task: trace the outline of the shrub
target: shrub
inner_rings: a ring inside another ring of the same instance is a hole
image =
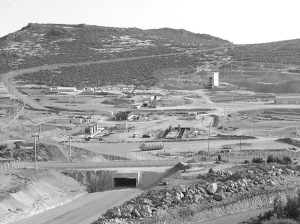
[[[297,222],[300,218],[300,192],[299,190],[297,196],[293,197],[287,197],[287,201],[286,204],[280,196],[279,196],[274,199],[274,209],[258,216],[260,223],[267,224],[296,224]]]
[[[0,146],[0,150],[2,150],[7,149],[7,145],[5,144],[1,145]]]
[[[292,162],[292,161],[291,157],[286,157],[288,156],[284,157],[283,158],[283,162],[284,160],[285,164],[291,164]]]
[[[271,155],[269,157],[268,155],[267,162],[267,163],[271,163],[275,162],[275,158]]]
[[[208,172],[210,174],[214,174],[216,172],[212,169],[214,168],[210,168]]]
[[[268,220],[264,222],[261,223],[263,224],[297,224],[297,222],[290,219],[271,219],[273,220]]]
[[[292,163],[292,159],[291,158],[286,156],[286,157],[281,158],[277,157],[273,157],[271,154],[267,159],[267,163],[275,163],[287,165]]]
[[[252,161],[252,163],[264,163],[265,161],[261,158],[253,158]]]
[[[251,162],[249,160],[245,160],[244,163],[247,164]]]
[[[218,161],[222,161],[222,158],[220,154],[218,156]]]

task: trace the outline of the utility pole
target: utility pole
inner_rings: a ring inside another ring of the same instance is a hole
[[[251,136],[253,136],[253,132],[252,123],[253,118],[252,116],[250,121],[251,123]]]
[[[69,162],[71,162],[71,157],[72,159],[71,154],[71,136],[69,136]]]
[[[10,110],[9,111],[9,128],[11,125],[10,121],[11,117]]]
[[[37,147],[36,149],[37,142],[36,138],[38,137],[38,134],[34,134],[30,136],[33,137],[34,137],[34,149],[35,159],[34,157],[35,163],[35,170],[37,170]]]
[[[242,136],[240,136],[240,153],[242,149],[242,142],[241,144]]]
[[[41,135],[41,122],[39,125],[39,136],[38,134],[39,138],[38,136],[38,141],[40,141]]]
[[[208,143],[208,154],[209,156],[210,146],[210,131],[211,123],[209,126],[209,130]]]

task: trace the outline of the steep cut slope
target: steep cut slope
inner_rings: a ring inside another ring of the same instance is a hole
[[[30,23],[20,30],[0,38],[0,45],[3,50],[0,55],[0,60],[1,64],[0,68],[3,72],[11,69],[38,66],[44,64],[63,63],[92,61],[122,57],[135,57],[140,56],[182,52],[201,49],[211,47],[221,46],[231,44],[228,41],[207,35],[201,34],[196,34],[183,30],[175,30],[166,28],[157,30],[143,30],[135,28],[119,28],[95,26],[82,24],[75,25],[57,24],[40,24]]]
[[[245,45],[236,46],[236,47],[228,51],[229,55],[233,56],[233,59],[238,60],[258,62],[276,63],[291,64],[295,64],[300,65],[300,39],[293,39],[295,40],[290,40],[274,42],[257,44]]]
[[[1,176],[0,189],[0,223],[6,223],[22,219],[44,211],[49,209],[76,199],[86,194],[87,194],[86,188],[75,180],[56,171],[52,170],[21,170],[12,174],[8,174]]]

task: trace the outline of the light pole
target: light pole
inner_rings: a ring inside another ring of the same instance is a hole
[[[72,159],[71,154],[71,138],[73,137],[69,136],[69,162],[71,162],[71,157]]]
[[[210,131],[211,123],[209,126],[209,130],[208,143],[208,154],[209,156],[210,146]]]
[[[39,123],[39,132],[38,137],[39,135],[38,139],[38,142],[40,142],[41,134],[41,123]]]
[[[252,122],[253,118],[252,116],[250,121],[251,123],[251,136],[253,136],[253,135]]]
[[[37,140],[36,139],[40,136],[37,134],[32,134],[31,137],[34,137],[34,147],[35,157],[34,155],[35,159],[34,157],[35,163],[35,170],[37,170],[37,150],[36,146]]]

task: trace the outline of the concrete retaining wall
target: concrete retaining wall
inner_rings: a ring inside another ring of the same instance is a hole
[[[137,177],[137,187],[144,190],[150,187],[154,183],[158,181],[165,176],[165,172],[142,171],[124,172],[119,171],[115,170],[71,170],[67,171],[63,171],[63,174],[73,178],[79,182],[87,186],[90,193],[95,192],[99,192],[114,189],[114,179],[119,177],[123,178],[130,177]]]

